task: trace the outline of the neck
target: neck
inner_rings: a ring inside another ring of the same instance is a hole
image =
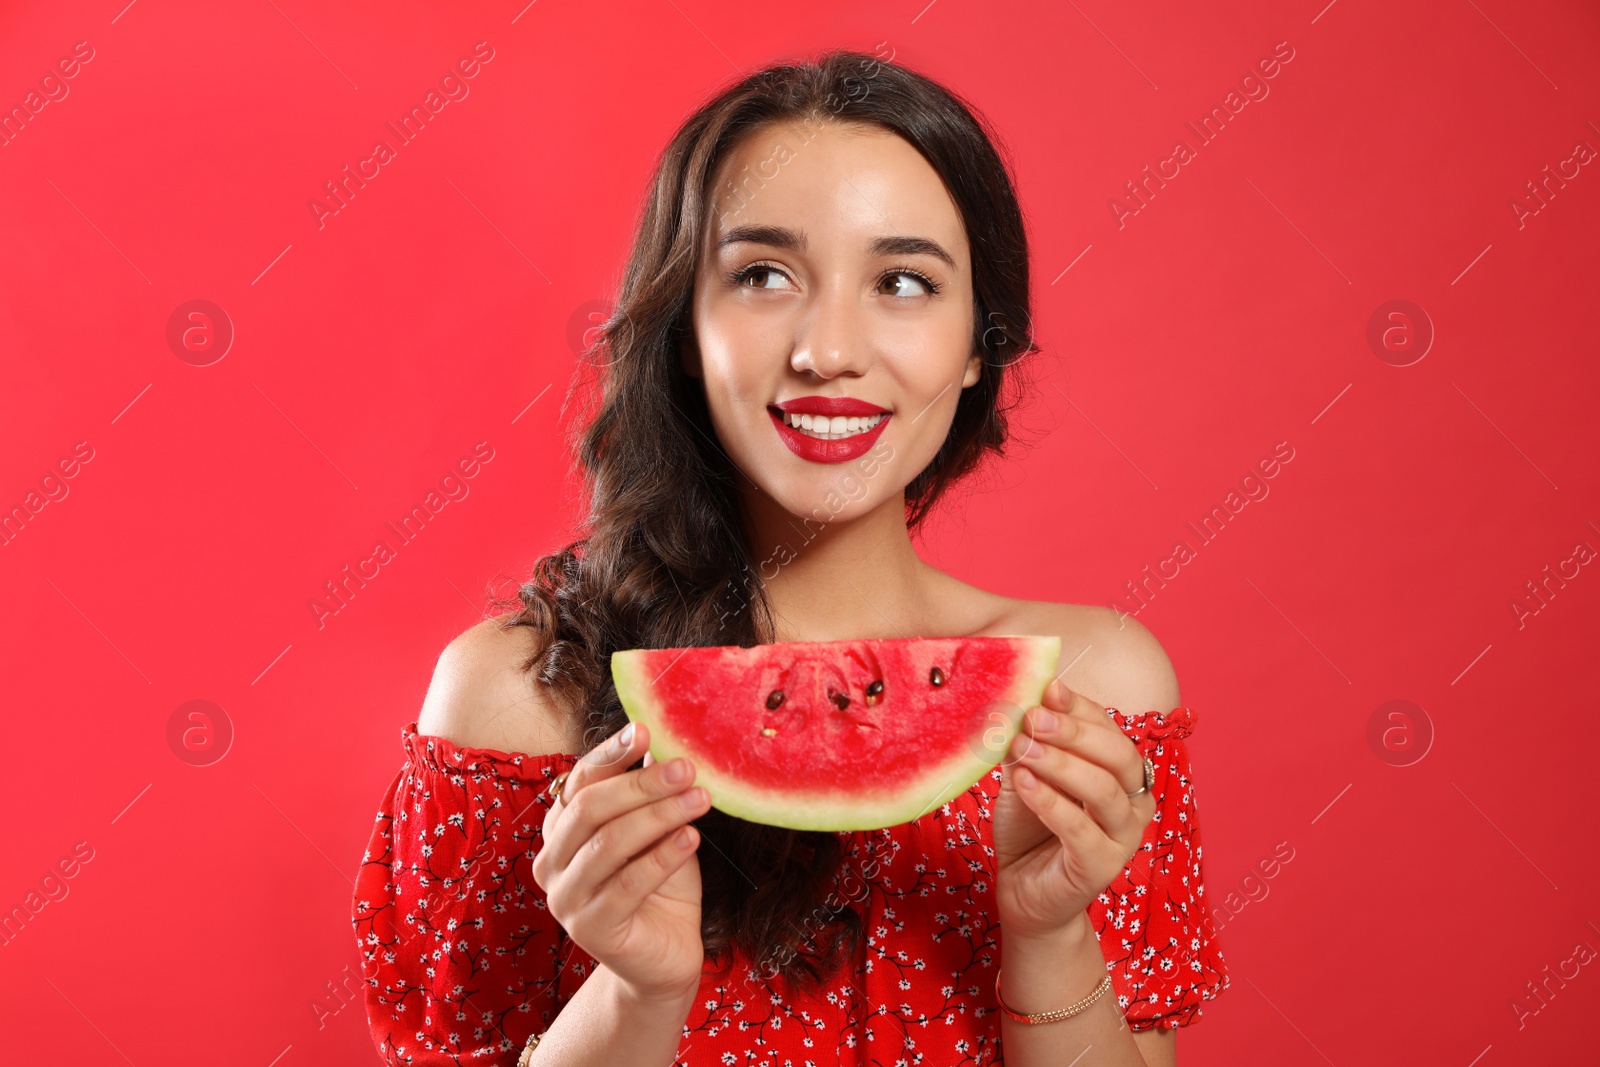
[[[941,573],[921,560],[914,550],[905,521],[904,493],[898,493],[870,512],[847,522],[823,522],[795,517],[763,493],[753,492],[746,497],[746,520],[752,553],[772,611],[776,641],[819,641],[917,636],[930,615],[934,583]]]

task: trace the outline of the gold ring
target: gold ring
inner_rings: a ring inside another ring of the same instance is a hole
[[[546,793],[559,801],[564,801],[563,791],[565,782],[571,772],[571,768],[563,771],[553,778],[547,787]]]
[[[1153,764],[1149,757],[1145,757],[1143,765],[1143,784],[1140,789],[1127,794],[1131,799],[1149,791],[1154,783],[1154,769]]]

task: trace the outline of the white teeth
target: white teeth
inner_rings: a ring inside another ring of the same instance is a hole
[[[800,415],[785,413],[783,417],[786,424],[809,436],[831,440],[857,435],[872,429],[887,416],[882,413],[868,417],[854,417],[836,416],[831,418],[806,414]]]

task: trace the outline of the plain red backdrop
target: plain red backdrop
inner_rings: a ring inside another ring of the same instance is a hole
[[[694,105],[741,72],[836,45],[882,52],[942,80],[988,114],[1010,147],[1031,232],[1039,383],[1020,425],[1030,443],[955,500],[922,543],[928,558],[966,580],[1009,595],[1133,607],[1170,653],[1189,707],[1206,878],[1233,984],[1179,1040],[1183,1063],[1514,1064],[1592,1056],[1600,975],[1579,947],[1600,948],[1600,865],[1588,819],[1599,576],[1579,559],[1600,547],[1593,322],[1600,174],[1577,158],[1600,146],[1600,14],[1581,2],[1112,4],[834,3],[764,8],[699,0],[442,4],[111,2],[0,8],[0,107],[25,107],[0,146],[5,253],[0,264],[0,507],[29,509],[0,542],[5,728],[3,909],[41,905],[0,947],[6,1062],[299,1065],[371,1062],[349,916],[351,881],[439,650],[571,529],[574,501],[560,408],[575,366],[573,341],[613,292],[654,156]],[[309,605],[483,441],[493,458],[336,613],[319,618]],[[482,41],[493,58],[335,214],[309,207]],[[221,359],[167,340],[170,320],[198,299],[220,308],[234,335]],[[1141,202],[1126,191],[1182,138],[1196,154]],[[1234,91],[1237,113],[1209,144],[1189,129]],[[1369,342],[1369,322],[1397,299],[1411,304],[1386,341]],[[212,704],[213,737],[181,737],[191,700]],[[1204,545],[1189,526],[1230,501],[1238,512]],[[1282,442],[1294,455],[1270,480],[1240,482]],[[1240,82],[1284,41],[1294,57],[1263,82]],[[1149,567],[1170,576],[1140,607],[1125,591]]]

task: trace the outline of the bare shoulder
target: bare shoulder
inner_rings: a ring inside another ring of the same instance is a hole
[[[535,633],[526,626],[508,626],[509,615],[478,622],[452,640],[440,654],[417,721],[418,734],[441,737],[461,746],[535,755],[578,753],[576,724],[559,708],[543,685],[520,669],[533,650]]]
[[[1149,711],[1168,712],[1179,705],[1180,697],[1175,670],[1164,648],[1148,628],[1130,616],[1104,606],[1012,600],[1006,625],[1029,627],[1008,632],[1058,634],[1062,637],[1061,676],[1067,687],[1106,707],[1113,707],[1130,715]]]

